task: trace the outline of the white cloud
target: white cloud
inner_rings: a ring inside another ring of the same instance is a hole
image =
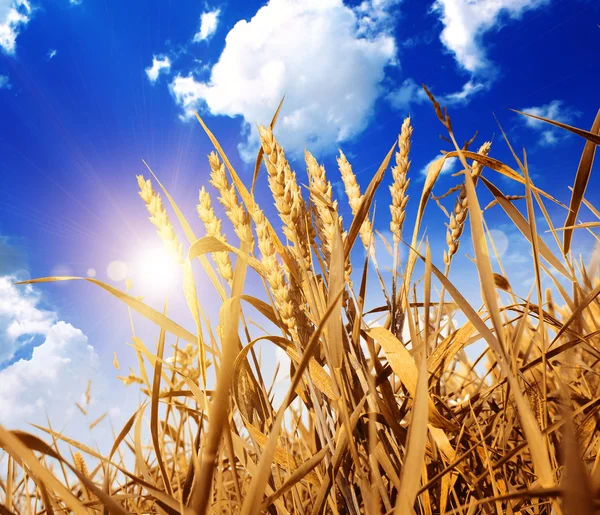
[[[564,105],[562,101],[558,100],[554,100],[549,103],[544,105],[524,108],[519,110],[527,113],[565,123],[569,124],[578,114],[576,111]],[[528,117],[523,116],[522,119],[527,127],[529,127],[540,132],[540,138],[539,142],[541,145],[548,146],[555,144],[567,133],[561,129],[550,125],[545,122]]]
[[[409,110],[413,104],[420,104],[429,101],[424,89],[411,78],[407,78],[400,87],[395,89],[386,95],[386,98],[392,107],[401,111]],[[433,93],[437,101],[444,106],[459,105],[463,105],[469,102],[472,96],[488,89],[490,83],[477,82],[473,78],[464,84],[460,91],[446,94],[438,94],[435,90]]]
[[[82,2],[82,0],[69,0],[70,4],[73,5],[80,5]]]
[[[241,20],[227,34],[225,47],[218,61],[212,68],[209,81],[200,81],[192,74],[180,74],[171,83],[171,91],[177,103],[183,108],[183,118],[192,117],[195,109],[205,106],[211,114],[243,118],[243,133],[247,139],[239,148],[242,158],[252,160],[259,146],[256,124],[267,124],[284,94],[286,98],[276,129],[277,138],[290,153],[300,154],[307,144],[314,153],[334,150],[335,145],[359,134],[366,126],[381,88],[385,66],[394,63],[396,48],[394,38],[385,31],[360,35],[360,21],[365,15],[344,5],[342,0],[272,0],[249,21]]]
[[[153,58],[152,66],[145,69],[145,71],[148,77],[149,81],[153,84],[157,81],[161,73],[169,73],[171,66],[171,62],[168,56],[160,56],[154,55]]]
[[[438,100],[445,104],[450,105],[464,104],[468,102],[472,96],[488,89],[489,84],[477,82],[472,79],[465,83],[460,91],[445,95]]]
[[[16,47],[16,39],[20,32],[21,28],[25,26],[30,21],[32,13],[32,7],[28,0],[0,0],[0,46],[5,54],[14,55]]]
[[[46,335],[56,320],[56,314],[39,308],[40,296],[30,285],[22,286],[16,286],[12,283],[16,280],[11,276],[2,276],[0,280],[0,365],[13,357],[15,352],[23,343],[24,338],[39,335]]]
[[[428,100],[427,96],[423,88],[412,79],[410,78],[404,80],[400,87],[395,89],[387,94],[386,98],[390,103],[393,108],[400,110],[407,110],[413,104],[419,104]]]
[[[194,35],[193,41],[198,42],[208,40],[216,32],[218,25],[220,13],[220,9],[216,9],[216,10],[205,12],[201,14],[199,31]]]
[[[504,15],[514,19],[519,19],[524,12],[535,9],[545,4],[550,0],[436,0],[431,9],[440,15],[441,20],[444,25],[440,38],[442,42],[454,55],[461,67],[472,73],[477,73],[488,71],[491,66],[486,54],[482,39],[485,33],[491,30],[500,28]]]
[[[57,320],[56,314],[38,307],[40,298],[31,286],[13,286],[13,276],[0,277],[0,329],[2,336],[2,359],[13,355],[18,344],[17,340],[19,336],[43,335],[44,341],[34,349],[30,359],[21,359],[0,370],[0,423],[12,427],[24,427],[26,422],[33,421],[45,423],[45,410],[51,415],[52,422],[63,425],[71,414],[74,403],[85,390],[88,381],[98,366],[98,357],[82,332],[66,322]]]
[[[1,75],[0,73],[0,90],[3,89],[11,89],[12,87],[9,77],[6,75]]]
[[[46,57],[48,61],[49,61],[57,55],[57,50],[55,49],[50,49],[47,53]]]
[[[441,174],[449,174],[453,173],[457,170],[457,166],[459,163],[458,159],[454,158],[450,158],[445,161],[440,173]],[[438,155],[432,159],[421,169],[420,173],[423,177],[427,176],[430,166],[442,156]]]

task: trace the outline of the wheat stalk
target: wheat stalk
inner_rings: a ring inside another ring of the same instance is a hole
[[[210,195],[203,186],[199,193],[199,203],[197,206],[197,212],[205,227],[207,235],[215,238],[225,243],[227,239],[221,230],[221,220],[215,214]],[[224,280],[230,284],[233,279],[233,271],[231,261],[228,252],[214,252],[213,256],[219,272]]]
[[[172,225],[164,208],[160,194],[154,191],[150,180],[144,180],[143,175],[137,176],[138,185],[140,189],[139,194],[146,205],[147,209],[150,214],[150,220],[155,227],[160,238],[180,265],[183,261],[183,245],[179,242]]]

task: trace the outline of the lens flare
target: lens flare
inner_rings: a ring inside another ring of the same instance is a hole
[[[165,293],[171,290],[177,284],[179,267],[171,253],[159,242],[158,245],[150,246],[142,253],[140,253],[134,263],[133,276],[133,284],[141,289],[141,294],[161,293]]]

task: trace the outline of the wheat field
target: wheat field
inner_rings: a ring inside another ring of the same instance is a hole
[[[260,127],[260,145],[251,186],[243,183],[204,121],[196,116],[216,149],[208,157],[209,180],[199,191],[197,214],[184,214],[151,170],[137,177],[141,196],[159,236],[183,270],[183,293],[196,327],[191,330],[124,291],[94,279],[86,278],[156,326],[157,346],[133,338],[140,368],[121,378],[126,384],[138,385],[146,398],[123,427],[116,430],[111,451],[106,456],[48,427],[44,437],[0,427],[0,446],[9,458],[0,474],[0,514],[78,513],[255,514],[477,514],[591,514],[600,510],[600,433],[597,428],[600,405],[600,313],[599,246],[590,264],[570,251],[573,235],[600,227],[600,212],[584,198],[596,147],[600,142],[600,110],[590,131],[543,119],[586,140],[568,207],[532,183],[526,158],[513,151],[513,165],[496,160],[490,142],[458,145],[449,114],[426,89],[436,115],[454,148],[431,164],[424,182],[411,181],[412,124],[409,117],[369,184],[359,184],[349,159],[340,151],[337,161],[347,198],[337,198],[324,166],[306,151],[307,188],[301,184],[276,138],[279,109],[268,127]],[[534,286],[525,299],[514,292],[488,231],[480,192],[492,194],[494,209],[503,211],[530,245]],[[432,255],[422,221],[446,159],[459,158],[462,170],[453,189],[434,200],[447,205],[446,248],[442,256]],[[454,259],[467,241],[472,245],[483,306],[472,306],[449,279]],[[275,402],[275,384],[262,376],[258,345],[287,354],[290,364],[282,398]],[[392,241],[381,240],[373,219],[373,200],[384,179],[389,189],[387,220]],[[197,289],[199,273],[206,274],[221,305],[218,324],[210,325]],[[280,219],[268,219],[253,193],[258,183],[268,184]],[[499,177],[520,184],[521,196],[504,195],[498,185]],[[546,208],[550,202],[564,209],[564,225],[554,226]],[[391,254],[391,275],[380,270],[375,245]],[[367,305],[367,288],[380,291],[381,306]],[[249,313],[266,328],[259,337],[248,326]],[[251,273],[262,280],[262,292],[244,286]],[[585,208],[598,222],[578,223],[578,213]],[[340,218],[340,202],[349,202],[352,219]],[[45,277],[27,283],[80,279],[72,277]],[[418,206],[414,220],[406,217],[409,203]],[[225,224],[231,224],[236,240],[226,238]],[[350,253],[356,246],[363,246],[365,253]]]

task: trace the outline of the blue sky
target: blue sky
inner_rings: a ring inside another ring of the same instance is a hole
[[[141,249],[160,245],[137,193],[136,174],[147,173],[141,160],[146,160],[189,216],[194,217],[199,187],[206,185],[210,142],[190,113],[198,108],[242,177],[249,181],[257,145],[256,124],[267,124],[283,93],[287,96],[276,132],[302,182],[307,183],[301,156],[305,146],[323,161],[333,184],[340,183],[334,157],[339,147],[347,154],[364,189],[396,137],[405,115],[411,114],[414,128],[408,225],[413,219],[422,180],[422,169],[449,145],[437,137],[443,130],[418,86],[424,82],[448,108],[460,143],[479,131],[474,147],[493,137],[491,155],[514,166],[494,118],[494,112],[516,148],[526,147],[534,182],[566,203],[584,141],[539,123],[530,123],[507,108],[526,110],[589,129],[599,106],[595,86],[599,80],[600,3],[582,0],[479,0],[395,1],[290,0],[213,2],[53,0],[0,0],[0,275],[8,277],[90,274],[122,287],[125,275],[133,278],[133,291],[159,306],[163,300],[138,281]],[[83,393],[88,377],[72,372],[76,368],[93,371],[98,391],[97,413],[111,408],[136,396],[114,379],[113,352],[117,351],[124,366],[133,361],[127,310],[88,284],[53,285],[26,290],[12,287],[7,279],[0,289],[0,390],[8,400],[0,408],[35,406],[4,420],[15,426],[40,415],[41,407],[64,406]],[[506,262],[516,281],[526,285],[532,270],[522,268],[527,247],[509,227],[500,212],[491,210],[485,217],[491,227],[506,234]],[[425,221],[435,260],[441,262],[445,218],[432,202]],[[52,356],[71,359],[56,374],[31,383],[18,395],[5,384],[39,372],[40,363],[53,363]],[[377,197],[377,228],[386,231],[389,176]],[[468,293],[478,287],[460,272],[471,246],[463,246],[453,277]],[[520,194],[521,189],[490,172],[485,174],[507,193]],[[440,178],[434,193],[441,194],[459,180],[448,173]],[[593,243],[583,235],[577,235],[575,249],[587,256]],[[259,187],[259,200],[268,213],[273,213],[264,180]],[[597,203],[599,179],[593,175],[586,196]],[[127,266],[125,273],[109,274],[108,266],[118,260]],[[47,355],[35,364],[31,350],[46,345]],[[547,205],[559,226],[566,215],[558,207]],[[339,197],[342,214],[350,214],[344,195]],[[61,374],[77,378],[66,384]],[[74,391],[66,402],[63,392]],[[207,300],[213,293],[202,289]],[[147,329],[150,341],[157,336]]]

